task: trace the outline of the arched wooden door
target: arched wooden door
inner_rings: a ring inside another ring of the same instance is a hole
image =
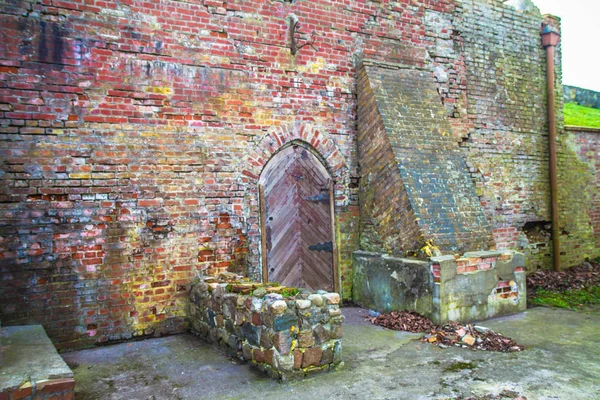
[[[335,277],[335,246],[333,220],[333,182],[328,172],[321,162],[312,152],[300,145],[292,145],[278,152],[268,163],[261,175],[259,186],[261,210],[263,265],[263,280],[277,282],[287,286],[299,287],[315,290],[321,289],[331,291],[336,290]]]

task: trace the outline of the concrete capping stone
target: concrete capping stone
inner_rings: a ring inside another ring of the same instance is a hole
[[[437,263],[441,263],[448,262],[455,260],[455,257],[451,255],[447,255],[445,256],[440,256],[432,257],[430,258],[431,262]]]
[[[473,258],[476,257],[484,258],[491,257],[498,257],[503,255],[510,254],[511,256],[517,253],[517,252],[510,250],[492,250],[488,251],[484,251],[464,252],[463,257]]]
[[[566,131],[573,132],[595,133],[596,133],[600,134],[600,128],[596,128],[580,126],[575,126],[567,125],[564,127]]]
[[[0,346],[6,359],[11,359],[10,363],[2,366],[2,378],[0,382],[0,400],[36,399],[44,400],[51,399],[60,399],[69,400],[74,398],[74,389],[75,383],[72,372],[57,352],[42,326],[38,325],[30,325],[28,326],[18,326],[2,327],[0,333]]]
[[[422,67],[414,65],[408,65],[377,60],[365,59],[361,63],[366,66],[375,66],[390,69],[409,69],[427,71],[431,70],[427,67]]]
[[[353,252],[357,256],[367,258],[382,258],[388,260],[395,261],[399,261],[408,264],[412,264],[422,266],[429,265],[430,262],[417,259],[400,257],[384,253],[372,252],[360,250]],[[447,256],[452,258],[452,256]]]

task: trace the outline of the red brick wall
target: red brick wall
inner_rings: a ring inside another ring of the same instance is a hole
[[[355,138],[355,64],[362,56],[424,66],[426,38],[422,23],[424,9],[452,10],[452,1],[390,2],[320,0],[308,2],[250,1],[41,1],[4,2],[0,7],[1,166],[0,207],[1,312],[4,323],[43,323],[50,337],[63,348],[86,346],[96,342],[185,330],[184,303],[189,284],[196,271],[247,270],[256,279],[260,269],[256,179],[269,156],[286,141],[302,138],[314,145],[337,174],[336,196],[339,254],[344,298],[350,297],[350,255],[357,247],[357,208]],[[293,12],[300,20],[301,44],[315,31],[314,47],[303,47],[295,57],[289,54],[287,16]]]
[[[536,122],[525,132],[503,126],[487,126],[481,108],[505,87],[512,87],[511,70],[486,64],[494,61],[476,52],[476,42],[503,36],[478,27],[476,21],[496,27],[498,20],[474,14],[474,2],[432,1],[252,0],[218,1],[210,0],[166,1],[18,0],[0,4],[0,314],[4,324],[42,323],[51,338],[64,349],[113,340],[185,330],[185,300],[195,271],[245,270],[254,279],[260,278],[260,257],[257,179],[270,156],[285,143],[299,139],[310,143],[322,155],[336,180],[336,224],[339,261],[344,299],[351,296],[351,253],[358,248],[358,178],[356,124],[356,66],[365,58],[432,69],[456,139],[462,142],[475,185],[491,189],[480,193],[499,242],[508,247],[515,245],[513,234],[528,220],[545,219],[542,126]],[[539,91],[543,72],[539,66],[539,15],[515,16],[501,13],[492,15],[507,22],[501,26],[510,32],[512,24],[525,30],[493,45],[505,50],[516,40],[527,43],[516,55],[519,73],[534,77],[535,90],[522,90],[516,99],[543,109]],[[524,155],[533,148],[533,166],[519,161],[520,153],[510,157],[513,166],[507,170],[484,160],[491,153],[502,159],[513,141],[525,140]],[[302,44],[314,34],[314,47],[306,46],[294,57],[289,52],[287,16],[293,13],[299,18]],[[493,200],[504,183],[527,171],[536,171],[523,192],[515,182],[507,201]],[[492,71],[502,79],[500,87],[475,84],[468,92],[469,71]],[[503,9],[500,0],[479,0],[475,3]],[[513,109],[501,116],[510,122]],[[535,50],[531,60],[520,55]]]

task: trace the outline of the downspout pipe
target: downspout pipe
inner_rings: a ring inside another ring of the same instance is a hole
[[[554,63],[555,49],[559,42],[560,38],[560,34],[551,30],[550,26],[546,25],[542,27],[541,36],[542,44],[546,51],[547,72],[546,76],[547,86],[547,105],[548,127],[549,157],[550,185],[551,190],[552,234],[553,270],[559,272],[561,268],[560,259],[560,238],[558,200],[557,162],[556,145],[556,126],[555,103],[555,67]]]

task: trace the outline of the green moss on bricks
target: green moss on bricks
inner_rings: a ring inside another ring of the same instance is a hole
[[[561,261],[564,268],[581,264],[587,259],[591,259],[599,255],[599,250],[595,246],[594,232],[588,210],[593,209],[593,195],[596,190],[596,176],[590,165],[578,156],[573,135],[564,134],[558,144],[558,177],[559,215],[561,238]]]

